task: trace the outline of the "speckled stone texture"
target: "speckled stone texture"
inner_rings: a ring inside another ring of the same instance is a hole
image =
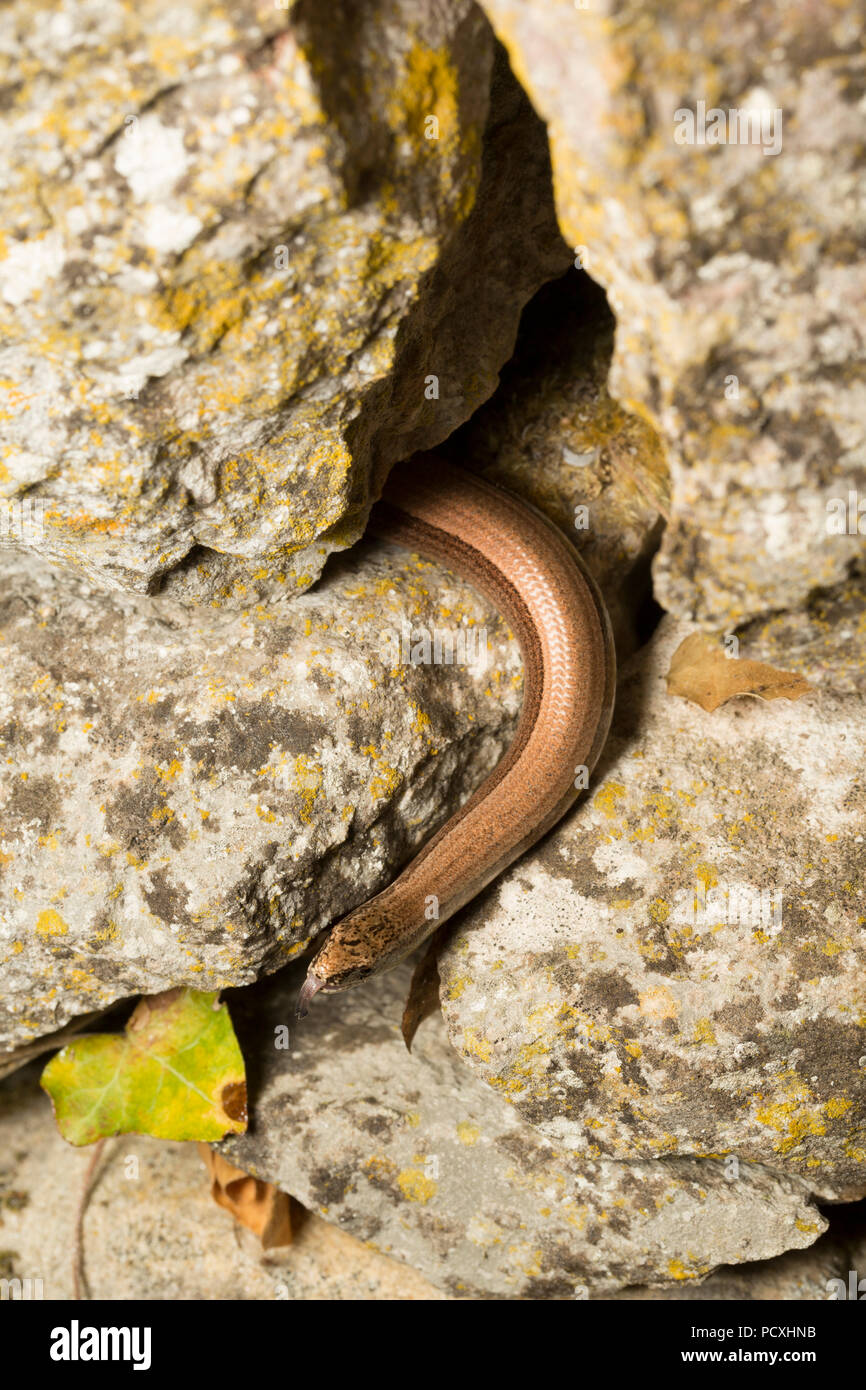
[[[801,1178],[817,1195],[848,1201],[866,1194],[866,915],[862,871],[866,825],[862,771],[866,757],[863,606],[861,592],[848,604],[837,594],[833,630],[817,607],[811,617],[818,641],[787,652],[788,663],[815,685],[799,702],[740,699],[709,713],[665,691],[670,656],[691,627],[668,617],[623,674],[610,740],[585,802],[468,909],[441,958],[442,999],[453,1044],[487,1082],[550,1139],[589,1158],[665,1159],[675,1155],[734,1155]],[[767,656],[773,625],[743,655]]]
[[[628,0],[481,0],[520,78],[549,127],[560,225],[588,272],[606,288],[618,322],[610,386],[614,397],[655,424],[666,446],[672,475],[671,519],[656,566],[658,597],[666,609],[704,623],[729,626],[766,609],[794,607],[814,588],[842,581],[852,556],[862,553],[866,519],[843,534],[827,534],[827,500],[866,496],[866,396],[863,383],[866,218],[862,166],[864,66],[859,8],[826,0],[809,5],[670,0],[650,5]],[[678,144],[677,111],[697,112],[700,101],[710,110],[768,113],[765,143]]]
[[[84,1220],[84,1270],[89,1296],[100,1299],[273,1300],[446,1300],[452,1298],[404,1263],[389,1258],[333,1223],[292,1203],[293,1245],[263,1253],[253,1234],[238,1226],[212,1202],[196,1145],[158,1142],[133,1135],[111,1140],[99,1162]],[[91,1152],[67,1146],[58,1134],[47,1097],[38,1089],[38,1068],[28,1068],[0,1085],[0,1278],[42,1279],[44,1299],[65,1300],[72,1298],[72,1247],[75,1211]],[[828,1208],[829,1229],[812,1244],[770,1260],[727,1267],[701,1281],[682,1275],[672,1286],[643,1287],[595,1296],[615,1299],[827,1300],[834,1279],[848,1283],[849,1271],[866,1269],[866,1206]]]
[[[74,0],[60,8],[18,0],[0,15],[4,215],[0,249],[0,501],[39,503],[36,524],[13,509],[0,541],[24,544],[117,587],[150,592],[163,586],[190,601],[242,605],[303,590],[319,575],[326,556],[361,535],[370,503],[392,462],[444,438],[488,396],[511,349],[520,309],[539,284],[569,264],[553,211],[546,133],[495,47],[488,23],[470,0],[385,0],[376,6],[299,0],[289,10],[266,0],[227,6]]]
[[[440,1015],[422,1024],[409,1055],[398,1026],[412,968],[406,964],[359,989],[317,1000],[285,1048],[281,1046],[304,971],[297,966],[229,1000],[248,1065],[255,1127],[220,1146],[233,1163],[286,1189],[309,1207],[384,1254],[401,1259],[455,1298],[563,1299],[608,1294],[630,1284],[673,1285],[700,1279],[718,1264],[755,1260],[812,1243],[826,1226],[801,1181],[743,1162],[733,1178],[720,1160],[679,1159],[630,1163],[591,1160],[547,1139],[465,1067],[451,1046]]]
[[[365,544],[332,564],[327,582],[290,604],[239,611],[184,608],[174,602],[100,591],[31,557],[1,561],[0,605],[0,1050],[51,1031],[71,1017],[127,995],[186,983],[203,989],[248,982],[298,953],[316,932],[388,882],[408,855],[493,767],[513,734],[522,685],[519,649],[495,611],[448,573],[393,546]],[[464,654],[483,656],[475,665],[395,664],[394,642],[404,628],[474,634]]]
[[[166,6],[14,1],[0,14],[0,121],[7,153],[0,279],[0,1060],[79,1015],[170,986],[229,987],[248,1065],[254,1128],[225,1152],[313,1208],[306,1255],[227,1264],[231,1225],[194,1184],[189,1150],[124,1139],[110,1149],[90,1219],[95,1296],[564,1298],[616,1296],[823,1297],[848,1247],[809,1256],[826,1223],[816,1204],[866,1196],[866,907],[863,890],[866,626],[858,498],[864,496],[862,78],[859,20],[848,6],[590,0],[482,0],[527,92],[521,91],[482,12],[466,0]],[[440,967],[443,1014],[424,1023],[409,1057],[398,1032],[409,967],[343,996],[319,999],[287,1050],[276,1045],[304,971],[294,960],[317,932],[384,885],[493,767],[512,735],[521,697],[519,652],[497,615],[454,576],[389,547],[357,540],[391,462],[444,441],[447,454],[538,504],[578,543],[610,606],[625,667],[612,734],[587,795],[568,818],[445,930]],[[0,1085],[0,1131],[22,1135],[0,1174],[0,1270],[50,1276],[66,1298],[68,1248],[15,1193],[61,1188],[62,1152],[30,1071]],[[737,701],[708,714],[664,690],[672,651],[697,626],[737,631],[742,653],[802,673],[814,688],[798,703]],[[781,110],[781,148],[676,143],[677,110]],[[393,643],[405,627],[481,633],[482,667],[402,664]],[[650,562],[667,615],[648,645]],[[519,351],[494,391],[528,298],[554,276],[525,316]],[[120,1211],[134,1211],[128,1253],[111,1246]],[[849,505],[842,534],[827,527],[831,499]],[[133,1188],[118,1162],[127,1153],[143,1160]],[[778,1274],[744,1268],[788,1251]],[[7,501],[32,508],[21,533]]]

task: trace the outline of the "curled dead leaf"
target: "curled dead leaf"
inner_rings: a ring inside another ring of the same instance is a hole
[[[729,657],[713,639],[702,633],[693,633],[682,642],[673,654],[667,677],[667,693],[687,699],[709,712],[730,699],[747,695],[766,700],[778,698],[798,699],[812,688],[802,676],[783,671],[761,662]]]
[[[198,1149],[211,1178],[211,1196],[218,1205],[229,1212],[236,1220],[256,1234],[265,1250],[292,1244],[291,1197],[271,1184],[256,1178],[231,1164],[206,1143],[199,1143]]]

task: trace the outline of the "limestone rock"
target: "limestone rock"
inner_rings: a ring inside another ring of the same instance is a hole
[[[395,547],[365,544],[332,564],[327,581],[294,603],[239,610],[185,607],[167,600],[100,590],[33,557],[6,555],[0,588],[0,1050],[28,1042],[121,997],[186,983],[203,989],[244,983],[298,953],[316,932],[389,881],[405,859],[488,773],[510,739],[520,703],[520,652],[498,615],[453,576]],[[403,660],[402,632],[451,635],[463,664],[414,666]]]
[[[686,0],[649,7],[634,0],[481,0],[521,80],[549,126],[559,220],[581,263],[606,289],[618,321],[611,385],[613,396],[655,424],[666,445],[672,474],[672,518],[655,569],[659,600],[666,609],[702,622],[730,626],[762,611],[793,608],[814,588],[841,582],[866,533],[866,416],[863,382],[862,307],[866,283],[862,148],[863,110],[860,17],[855,8],[823,0],[809,7],[727,1],[708,7]],[[828,533],[827,503],[846,503],[843,533]],[[713,130],[708,143],[683,143],[691,113],[695,135]]]
[[[287,8],[263,3],[218,10],[201,0],[182,8],[153,0],[135,6],[74,0],[60,12],[17,0],[0,17],[4,147],[11,152],[0,246],[0,380],[4,426],[0,468],[0,543],[31,547],[112,586],[237,606],[303,591],[318,576],[327,555],[361,535],[369,505],[392,462],[443,439],[489,395],[511,348],[521,306],[540,283],[567,264],[554,217],[545,131],[496,49],[489,26],[471,0],[389,0],[376,7],[302,0]]]
[[[701,1284],[684,1282],[675,1289],[658,1290],[636,1289],[626,1290],[613,1297],[625,1301],[655,1300],[740,1302],[745,1301],[852,1301],[851,1294],[863,1277],[859,1272],[866,1268],[866,1203],[858,1203],[848,1206],[829,1208],[825,1211],[830,1223],[828,1231],[806,1250],[792,1251],[771,1260],[719,1271]],[[862,1300],[862,1292],[858,1292],[857,1299]]]
[[[521,860],[468,910],[440,960],[441,994],[452,1040],[467,1062],[554,1143],[588,1157],[635,1161],[724,1154],[800,1177],[815,1193],[834,1201],[866,1195],[866,947],[863,865],[864,664],[862,624],[853,644],[859,655],[859,682],[851,691],[854,660],[848,659],[838,691],[826,648],[810,663],[808,644],[788,664],[815,685],[799,702],[735,699],[711,714],[665,692],[665,673],[689,625],[665,618],[653,642],[633,659],[620,685],[612,733],[588,796],[539,847]]]
[[[398,1026],[412,969],[407,964],[348,993],[320,998],[292,1035],[293,1011],[304,968],[294,967],[228,1000],[248,1066],[253,1123],[249,1134],[224,1141],[220,1148],[233,1163],[282,1187],[309,1207],[382,1253],[403,1260],[443,1290],[458,1298],[572,1298],[604,1294],[631,1284],[666,1285],[703,1278],[717,1264],[754,1260],[811,1244],[826,1225],[799,1181],[744,1162],[732,1181],[719,1160],[679,1159],[629,1163],[593,1161],[550,1142],[465,1067],[449,1044],[440,1015],[424,1022],[408,1054]]]
[[[84,1221],[84,1274],[91,1297],[120,1299],[317,1300],[446,1300],[451,1297],[405,1264],[388,1258],[317,1214],[292,1203],[294,1241],[290,1247],[263,1253],[252,1234],[238,1227],[210,1199],[196,1145],[160,1142],[129,1134],[109,1143],[98,1165]],[[44,1299],[65,1300],[72,1298],[72,1247],[76,1205],[91,1152],[66,1145],[58,1133],[47,1097],[38,1087],[38,1066],[0,1084],[0,1278],[42,1279]],[[701,1282],[685,1277],[664,1288],[633,1287],[603,1297],[627,1300],[764,1299],[827,1300],[829,1280],[848,1281],[849,1271],[866,1269],[866,1212],[862,1206],[828,1209],[829,1229],[812,1245],[771,1259],[722,1269]]]

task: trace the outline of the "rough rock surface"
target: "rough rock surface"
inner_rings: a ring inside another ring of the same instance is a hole
[[[747,1301],[848,1301],[852,1292],[852,1271],[858,1284],[866,1267],[866,1203],[826,1208],[830,1228],[815,1244],[804,1251],[792,1251],[771,1260],[719,1271],[701,1284],[685,1283],[673,1290],[658,1291],[637,1288],[624,1291],[616,1297],[625,1301],[656,1300],[741,1302]]]
[[[842,677],[838,690],[825,632],[813,660],[808,642],[788,662],[816,687],[797,702],[737,699],[709,714],[664,689],[670,656],[691,627],[668,618],[623,675],[611,737],[586,801],[470,908],[440,959],[442,994],[452,1041],[469,1063],[528,1120],[558,1144],[593,1158],[648,1159],[681,1155],[730,1155],[801,1177],[816,1193],[835,1200],[866,1195],[866,910],[863,887],[864,653],[861,594],[858,621],[834,629]]]
[[[117,1299],[318,1300],[442,1300],[450,1297],[406,1265],[388,1258],[331,1223],[293,1203],[294,1242],[290,1248],[263,1253],[252,1234],[238,1227],[210,1199],[196,1145],[161,1143],[132,1135],[111,1141],[99,1163],[84,1221],[84,1269],[91,1298]],[[42,1279],[45,1299],[72,1298],[72,1265],[70,1256],[77,1203],[91,1152],[70,1147],[59,1136],[46,1095],[38,1089],[38,1068],[29,1068],[0,1086],[0,1277]],[[700,1283],[684,1278],[671,1288],[630,1288],[607,1296],[619,1299],[767,1299],[826,1300],[831,1280],[848,1280],[848,1271],[866,1269],[866,1207],[828,1208],[829,1229],[813,1245],[772,1259],[721,1270]]]
[[[862,551],[866,520],[850,534],[827,534],[827,500],[866,496],[866,398],[863,385],[866,216],[862,179],[863,58],[858,11],[824,0],[806,7],[724,0],[713,6],[682,0],[647,6],[634,0],[481,0],[519,76],[549,126],[559,220],[582,263],[607,290],[618,321],[611,385],[614,397],[654,422],[667,447],[672,474],[672,514],[656,569],[659,602],[678,615],[727,626],[765,610],[795,607],[812,588],[840,582],[853,555]],[[674,138],[701,101],[707,111],[737,112],[767,113],[765,143],[687,144]],[[782,149],[774,149],[774,119]]]
[[[407,964],[348,993],[319,999],[292,1038],[286,1036],[304,969],[295,967],[229,1000],[248,1066],[253,1124],[250,1134],[225,1141],[221,1148],[236,1165],[276,1183],[311,1208],[384,1253],[404,1260],[439,1287],[458,1297],[569,1298],[608,1293],[633,1282],[661,1285],[702,1278],[717,1264],[757,1259],[812,1243],[826,1225],[799,1181],[744,1162],[732,1181],[720,1161],[679,1159],[625,1164],[573,1155],[520,1120],[514,1109],[470,1074],[450,1045],[440,1015],[423,1024],[408,1054],[398,1027],[411,972]]]
[[[404,859],[492,768],[511,736],[521,697],[520,651],[496,613],[455,577],[395,547],[363,545],[333,563],[326,583],[292,603],[240,611],[186,607],[161,599],[102,591],[33,557],[6,555],[0,598],[0,1050],[49,1032],[76,1014],[103,1007],[119,997],[184,983],[203,988],[244,983],[296,954],[318,930],[388,882]],[[463,655],[483,659],[476,665],[412,665],[395,658],[393,638],[407,629],[469,635]]]
[[[153,0],[131,7],[114,0],[71,0],[61,11],[19,0],[0,16],[3,145],[10,153],[0,245],[1,543],[25,544],[120,588],[153,591],[162,584],[186,600],[242,604],[308,588],[329,554],[361,535],[369,502],[393,461],[442,440],[489,395],[512,345],[520,309],[538,285],[569,263],[555,223],[545,130],[501,59],[491,88],[495,45],[487,21],[470,0],[388,0],[374,6],[299,0],[289,10],[261,0],[224,9],[196,0],[181,9]]]

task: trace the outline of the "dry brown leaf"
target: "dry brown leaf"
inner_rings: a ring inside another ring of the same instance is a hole
[[[414,970],[402,1018],[401,1031],[407,1050],[411,1052],[412,1042],[422,1022],[439,1008],[439,984],[438,959],[440,944],[437,933],[430,941],[426,951]]]
[[[800,675],[783,671],[761,662],[728,657],[719,645],[703,633],[694,633],[685,639],[674,652],[667,677],[667,694],[680,696],[711,712],[727,700],[738,696],[749,695],[768,700],[782,697],[795,700],[812,688]]]
[[[291,1197],[271,1184],[258,1179],[231,1164],[206,1143],[198,1143],[199,1151],[211,1177],[211,1194],[215,1202],[258,1236],[264,1250],[292,1244]]]

